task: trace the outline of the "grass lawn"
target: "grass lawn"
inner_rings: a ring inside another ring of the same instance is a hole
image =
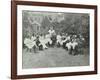
[[[61,48],[56,48],[57,47],[53,48],[49,48],[45,50],[41,51],[39,51],[36,53],[32,52],[34,51],[30,52],[25,49],[23,49],[22,62],[22,66],[24,69],[33,68],[41,68],[56,67],[62,67],[77,66],[88,66],[89,64],[89,59],[88,50],[86,50],[85,48],[84,53],[83,55],[74,55],[76,56],[70,55],[67,53],[69,52]]]

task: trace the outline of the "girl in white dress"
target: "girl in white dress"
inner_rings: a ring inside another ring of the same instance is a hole
[[[27,47],[30,52],[31,52],[31,50],[33,47],[33,40],[32,42],[31,38],[28,38],[28,37],[24,39],[24,43]]]
[[[32,44],[33,47],[32,47],[34,51],[35,54],[37,51],[36,39],[36,36],[34,34],[31,38]]]
[[[40,45],[42,45],[43,49],[47,49],[48,47],[46,45],[46,40],[44,35],[41,35],[39,39],[40,41]]]
[[[50,47],[52,45],[52,41],[50,35],[51,34],[46,34],[45,37],[45,44],[46,44]]]
[[[53,30],[53,26],[49,28],[51,29],[48,31],[50,36],[50,38],[52,41],[52,45],[50,46],[54,47],[56,42],[56,33],[54,29]]]
[[[58,34],[57,37],[57,47],[60,47],[61,45],[62,38],[60,34]]]

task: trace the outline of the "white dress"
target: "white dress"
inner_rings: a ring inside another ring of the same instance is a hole
[[[33,36],[31,38],[31,42],[33,46],[36,46],[36,40],[35,42],[36,38],[37,37]]]
[[[59,35],[57,35],[57,43],[61,43],[59,44],[61,45],[62,38],[61,40],[62,37]]]
[[[50,35],[50,36],[51,38],[54,33],[55,35],[55,30],[50,30],[48,31]]]
[[[65,44],[67,45],[66,46],[68,49],[69,51],[71,49],[72,43],[70,42]]]
[[[40,40],[40,45],[44,46],[43,47],[43,49],[49,48],[46,46],[46,41],[44,37],[45,36],[41,36],[39,40]]]
[[[26,38],[24,40],[24,44],[26,45],[28,49],[32,49],[34,45],[35,47],[36,43],[34,40],[36,38],[30,38],[32,39]]]
[[[76,42],[74,42],[71,44],[73,49],[75,49],[75,47],[79,44]]]
[[[50,44],[52,44],[52,40],[50,38],[50,34],[47,34],[45,37],[45,43],[46,45],[49,41]]]

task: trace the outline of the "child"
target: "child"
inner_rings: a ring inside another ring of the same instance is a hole
[[[46,45],[46,40],[44,35],[41,35],[39,39],[40,41],[41,49],[44,50],[42,49],[47,49],[48,47]]]
[[[52,43],[52,41],[50,37],[50,34],[46,34],[45,37],[45,44],[47,44],[47,46],[51,47]]]
[[[36,37],[33,33],[33,37],[32,35],[31,39],[32,42],[34,53],[38,52],[36,51],[37,47],[36,42]]]
[[[28,44],[29,40],[28,37],[29,36],[25,37],[24,42],[25,47],[26,46],[28,52]]]
[[[31,39],[27,37],[27,38],[24,39],[24,44],[26,45],[30,52],[31,52],[33,45],[33,43]]]
[[[70,42],[66,43],[66,48],[69,52],[71,50],[71,46],[72,44],[73,43]]]
[[[57,37],[57,47],[60,47],[61,45],[61,40],[62,42],[61,38],[62,38],[60,34],[58,34]]]
[[[72,40],[72,45],[71,43],[72,49],[72,54],[75,55],[78,53],[78,48],[77,50],[78,44],[75,40]]]

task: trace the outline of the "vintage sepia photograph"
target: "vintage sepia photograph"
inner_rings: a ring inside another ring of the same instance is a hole
[[[55,12],[37,11],[33,11],[23,10],[22,13],[22,45],[23,43],[22,52],[22,67],[23,69],[38,68],[44,68],[61,67],[65,67],[84,66],[88,66],[89,64],[89,60],[90,56],[89,51],[89,33],[90,23],[89,25],[90,18],[89,14],[83,13],[77,13],[59,12]]]
[[[11,78],[14,79],[38,78],[47,77],[69,76],[76,75],[80,75],[97,74],[97,6],[95,5],[83,5],[73,4],[53,3],[40,2],[22,1],[12,1],[11,12],[11,40]]]

